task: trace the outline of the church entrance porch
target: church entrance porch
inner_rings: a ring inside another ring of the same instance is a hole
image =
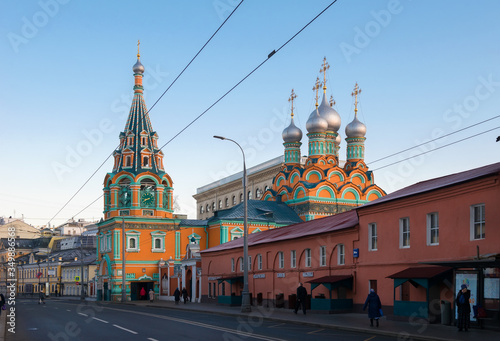
[[[154,282],[152,281],[140,281],[136,282],[131,282],[130,287],[131,287],[130,296],[132,301],[141,300],[149,300],[149,298],[148,294],[150,290],[154,290]],[[142,289],[143,287],[146,294],[142,297],[141,297],[140,293]]]

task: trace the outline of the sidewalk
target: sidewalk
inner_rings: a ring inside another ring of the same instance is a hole
[[[399,340],[479,340],[484,341],[500,339],[500,332],[483,329],[473,328],[466,332],[458,332],[457,327],[438,324],[421,323],[417,320],[404,322],[389,320],[385,317],[380,318],[380,327],[370,327],[369,320],[366,314],[349,313],[345,314],[320,314],[308,312],[305,316],[300,312],[296,315],[288,309],[267,308],[252,306],[252,313],[240,313],[240,307],[221,306],[209,303],[191,303],[175,305],[173,301],[156,301],[152,303],[148,301],[135,301],[126,303],[141,306],[145,306],[153,308],[162,308],[194,311],[244,317],[251,316],[255,322],[255,317],[262,318],[268,321],[283,322],[289,322],[321,328],[327,328],[359,332],[364,332],[374,335],[396,336]]]

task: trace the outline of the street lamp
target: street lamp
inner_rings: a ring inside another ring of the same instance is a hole
[[[247,183],[247,178],[245,158],[245,154],[241,146],[235,141],[231,139],[220,136],[212,136],[215,138],[222,140],[227,140],[232,142],[236,144],[240,149],[242,153],[243,157],[243,177],[242,181],[243,185],[244,211],[244,254],[243,259],[244,281],[244,285],[242,293],[242,297],[241,312],[251,312],[250,298],[249,294],[248,283],[248,244],[247,240],[248,234],[247,219],[248,221],[247,206],[247,189],[246,191]]]

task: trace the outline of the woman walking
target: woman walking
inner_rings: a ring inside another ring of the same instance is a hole
[[[379,327],[379,319],[381,316],[381,302],[379,296],[376,294],[374,289],[370,289],[370,292],[365,302],[363,307],[363,311],[365,310],[368,305],[368,316],[370,319],[370,325],[373,326],[373,321],[375,318],[376,323],[376,327]]]
[[[467,331],[470,326],[470,303],[469,303],[471,292],[467,288],[467,284],[462,284],[461,289],[458,293],[456,299],[456,303],[458,311],[458,315],[457,326],[459,331],[463,330]]]

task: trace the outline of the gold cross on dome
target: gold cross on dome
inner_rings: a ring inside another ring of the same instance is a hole
[[[317,109],[318,106],[318,102],[319,96],[318,92],[321,85],[320,80],[319,82],[319,78],[318,76],[315,84],[312,90],[315,91],[316,95],[315,93],[316,105],[315,103]]]
[[[137,56],[139,60],[140,57],[140,40],[138,40],[137,47],[138,47],[138,51]]]
[[[356,82],[354,90],[351,95],[355,97],[355,113],[357,113],[357,106],[358,102],[357,98],[358,94],[360,94],[362,90],[360,89],[359,88],[357,83]]]
[[[333,97],[333,95],[331,95],[330,100],[330,106],[333,107],[336,103]]]
[[[326,57],[324,57],[323,63],[322,67],[319,72],[323,72],[324,76],[323,87],[324,92],[326,92],[326,72],[330,67],[326,60]]]
[[[294,92],[294,89],[292,89],[290,99],[289,97],[288,101],[291,102],[291,115],[293,119],[293,109],[294,111],[293,103],[294,99],[298,97],[297,96]]]

